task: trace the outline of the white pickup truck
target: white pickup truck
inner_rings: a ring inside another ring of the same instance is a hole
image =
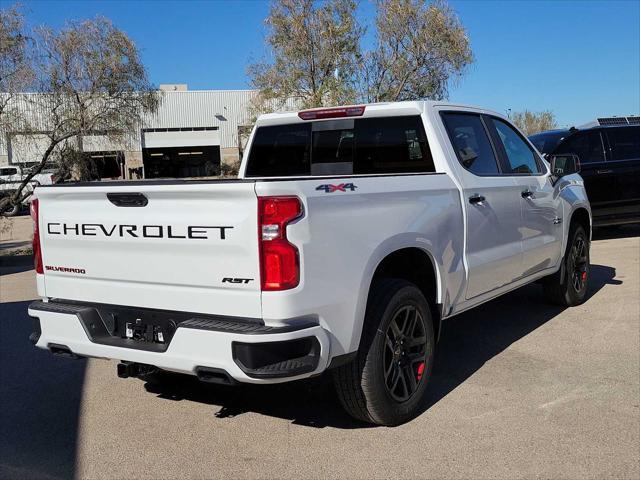
[[[66,184],[38,187],[31,211],[35,221],[34,247],[38,294],[43,298],[28,307],[36,325],[31,342],[56,354],[119,359],[118,376],[142,376],[159,369],[196,375],[203,381],[225,384],[283,382],[314,376],[331,369],[340,399],[348,412],[360,420],[386,425],[404,423],[422,410],[442,321],[530,282],[542,281],[547,298],[568,307],[584,301],[588,281],[591,214],[575,155],[552,157],[550,167],[530,143],[506,118],[488,110],[445,103],[421,101],[341,107],[260,116],[251,137],[237,180],[140,181]]]

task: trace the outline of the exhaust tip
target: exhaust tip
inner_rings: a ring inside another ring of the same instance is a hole
[[[210,383],[222,385],[234,385],[237,383],[225,370],[216,368],[209,367],[197,366],[195,370],[196,375],[199,380],[206,383]]]
[[[53,355],[58,356],[76,359],[80,357],[72,352],[68,346],[59,344],[49,343],[47,346],[49,350]]]

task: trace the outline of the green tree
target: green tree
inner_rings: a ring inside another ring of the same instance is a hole
[[[356,20],[356,4],[354,0],[330,0],[320,3],[309,0],[274,0],[266,23],[268,27],[267,44],[270,53],[263,61],[250,65],[248,71],[253,86],[260,90],[257,111],[280,108],[289,102],[296,106],[304,108],[359,102],[393,101],[415,99],[442,99],[447,97],[451,83],[461,77],[473,60],[468,35],[457,17],[444,0],[376,0],[375,44],[371,50],[363,51],[359,42],[366,30]]]
[[[467,68],[473,61],[473,57],[467,32],[451,8],[442,0],[427,2],[423,0],[377,0],[376,34],[377,41],[376,48],[364,54],[363,61],[363,68],[359,70],[359,82],[362,99],[372,102],[424,99],[434,99],[438,100],[447,98],[451,82],[461,77]]]
[[[356,2],[352,0],[329,0],[317,6],[313,0],[279,0],[273,2],[268,16],[265,22],[268,28],[266,40],[270,53],[268,59],[249,65],[248,72],[253,86],[260,90],[260,100],[278,109],[288,101],[293,101],[304,108],[352,102],[355,98],[355,91],[352,82],[358,63],[359,39],[364,30],[358,26],[355,16]]]
[[[558,127],[554,112],[548,110],[539,112],[534,112],[527,110],[522,111],[511,114],[511,119],[516,126],[524,133],[528,136],[543,131],[554,129]]]

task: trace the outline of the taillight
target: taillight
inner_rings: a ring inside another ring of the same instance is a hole
[[[261,273],[261,285],[263,291],[286,290],[298,286],[300,274],[298,249],[288,241],[286,234],[286,228],[288,224],[302,215],[302,205],[300,199],[296,197],[274,196],[272,197],[258,197],[258,218]]]
[[[33,230],[33,240],[32,244],[34,263],[36,273],[40,274],[44,274],[43,268],[41,246],[39,232],[39,199],[33,199],[30,204],[30,211],[31,217],[34,223]]]
[[[360,116],[364,114],[366,106],[348,106],[346,107],[327,108],[306,110],[298,112],[298,116],[303,120],[313,120],[331,118],[336,118]]]

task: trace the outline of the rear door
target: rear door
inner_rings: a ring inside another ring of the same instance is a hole
[[[462,183],[467,229],[465,248],[468,265],[468,282],[466,298],[470,299],[511,282],[519,276],[522,252],[520,228],[521,220],[520,191],[512,177],[503,176],[483,118],[478,114],[466,112],[449,111],[441,113],[450,140],[459,162],[459,173]]]
[[[111,186],[106,182],[88,186],[49,186],[36,189],[40,205],[40,224],[46,296],[80,301],[257,318],[261,315],[257,225],[257,201],[253,182],[245,181],[225,182],[181,182],[145,183]]]
[[[627,215],[640,216],[640,126],[630,126],[628,127],[614,127],[602,130],[606,133],[610,154],[607,164],[607,169],[611,171],[610,175],[615,183],[614,189],[616,197],[612,199],[615,215]]]

